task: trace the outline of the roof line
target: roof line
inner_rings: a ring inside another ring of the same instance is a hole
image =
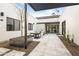
[[[52,16],[48,16],[38,17],[35,18],[39,19],[44,19],[55,18],[59,18],[61,16],[59,15],[50,15]]]

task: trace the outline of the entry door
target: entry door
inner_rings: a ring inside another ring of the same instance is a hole
[[[46,32],[49,33],[59,33],[59,25],[57,24],[58,25],[54,24],[47,24],[46,27]]]
[[[48,24],[46,25],[47,31],[45,32],[50,33],[51,32],[51,28],[50,24]]]
[[[65,36],[66,34],[66,21],[63,21],[62,24],[62,35]]]

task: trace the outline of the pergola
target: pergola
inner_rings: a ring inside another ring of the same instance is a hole
[[[69,6],[76,5],[79,3],[27,3],[36,11],[44,10],[48,9],[52,9],[56,8]]]
[[[44,10],[48,9],[52,9],[61,7],[65,7],[74,5],[78,5],[79,3],[27,3],[36,11]],[[25,2],[25,50],[27,47],[27,14],[26,16],[27,10],[27,4]]]

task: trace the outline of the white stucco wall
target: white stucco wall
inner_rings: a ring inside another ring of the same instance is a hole
[[[21,36],[21,31],[7,31],[6,28],[7,30],[6,25],[7,22],[6,17],[9,17],[20,20],[18,13],[19,13],[15,6],[13,5],[15,4],[5,3],[0,3],[0,12],[4,12],[4,16],[0,16],[0,19],[3,19],[3,21],[0,21],[0,41],[10,40],[8,39],[16,37]]]
[[[37,30],[36,25],[36,24],[38,20],[29,14],[27,12],[27,35],[30,35],[28,34],[33,33]],[[28,23],[34,24],[33,25],[33,30],[28,30]],[[23,37],[25,34],[25,30],[23,28]],[[24,23],[23,22],[23,24],[24,24]],[[24,26],[23,25],[23,27],[24,27]]]
[[[45,33],[46,32],[45,29],[45,24],[37,24],[37,28],[36,32],[40,32],[41,30],[41,33]]]
[[[38,19],[38,20],[30,15],[28,13],[27,16],[27,33],[29,36],[30,32],[34,32],[43,30],[44,33],[45,31],[45,24],[35,24],[40,22],[42,22],[40,23],[45,22],[56,22],[60,21],[60,33],[62,33],[62,29],[61,24],[65,19],[66,23],[66,37],[68,33],[70,37],[70,41],[72,38],[74,34],[74,42],[79,45],[79,5],[76,5],[74,6],[65,7],[65,9],[63,13],[60,17],[61,18],[57,18],[43,19]],[[19,13],[15,6],[12,4],[8,4],[6,3],[2,4],[4,3],[1,4],[0,2],[0,12],[4,12],[4,16],[2,18],[0,15],[0,19],[3,19],[3,21],[0,21],[0,41],[10,40],[8,39],[16,37],[21,36],[21,31],[6,31],[6,17],[10,17],[20,20]],[[28,23],[32,23],[33,25],[33,30],[31,31],[28,30]],[[23,33],[24,35],[24,32]]]
[[[50,22],[59,22],[59,18],[51,18],[47,19],[38,19],[38,23]],[[37,29],[38,31],[42,31],[44,34],[46,32],[45,28],[45,24],[37,24]]]
[[[74,42],[79,45],[79,5],[75,5],[73,6],[65,7],[64,13],[61,15],[60,20],[62,23],[62,21],[66,20],[66,36],[68,33],[70,37],[70,41],[72,38],[74,34]],[[63,33],[61,31],[62,31],[61,27],[61,23],[60,22],[60,33]]]
[[[38,19],[38,22],[58,22],[59,20],[59,18],[51,18],[47,19]]]
[[[35,32],[36,30],[36,24],[38,20],[29,14],[27,14],[27,33],[30,34],[31,32]],[[33,25],[33,30],[28,30],[28,23],[32,23]]]

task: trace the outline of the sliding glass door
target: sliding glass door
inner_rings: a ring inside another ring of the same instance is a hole
[[[46,30],[47,28],[46,32],[49,33],[59,33],[59,25],[57,24],[46,24]]]

